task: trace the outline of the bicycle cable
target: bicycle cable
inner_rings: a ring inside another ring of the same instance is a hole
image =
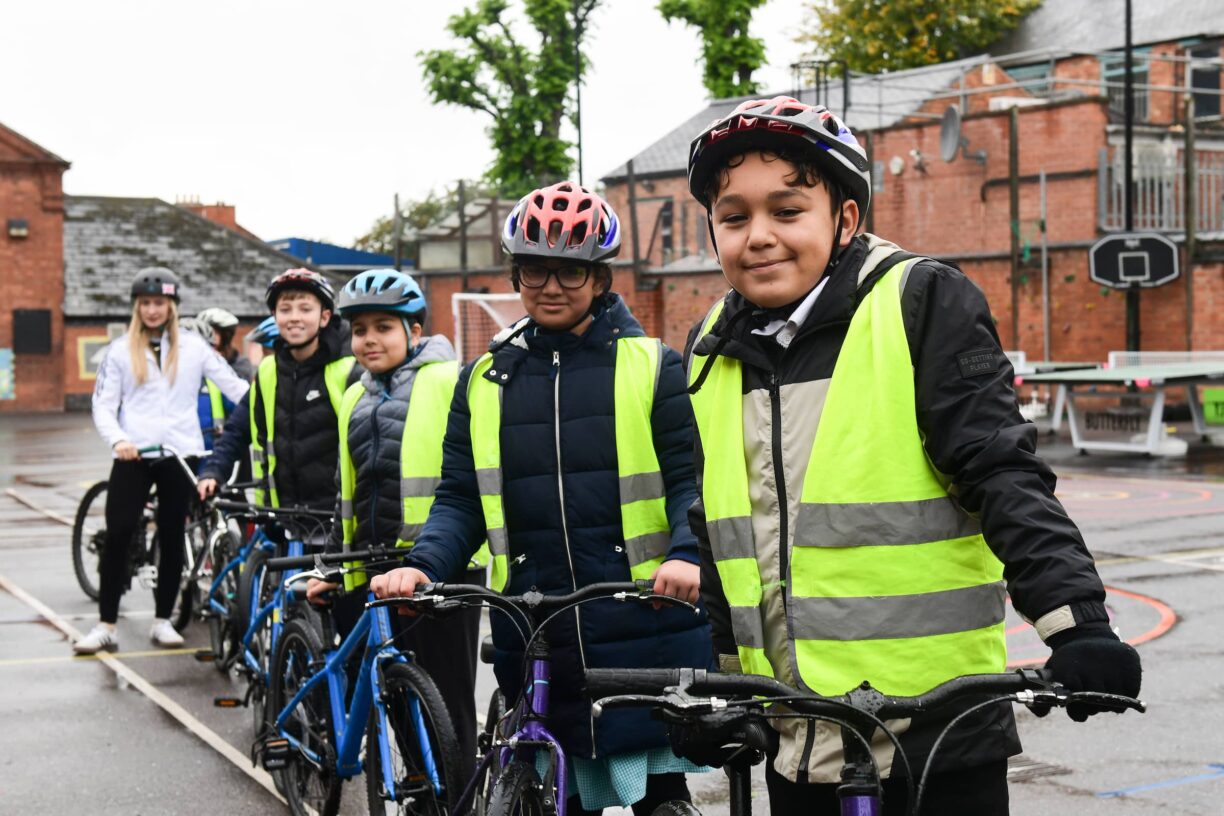
[[[911,795],[912,809],[908,809],[908,816],[919,816],[922,801],[928,776],[933,766],[933,761],[944,739],[957,724],[970,715],[988,706],[1007,701],[1019,702],[1013,693],[990,698],[972,706],[954,717],[941,731],[938,737],[933,744],[923,768],[923,772],[918,784],[916,799]]]

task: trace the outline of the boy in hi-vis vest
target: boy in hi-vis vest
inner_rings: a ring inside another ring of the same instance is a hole
[[[1139,655],[1110,630],[1100,578],[1078,531],[1053,494],[1055,476],[1035,454],[1036,429],[1019,416],[1011,378],[983,293],[956,268],[908,252],[874,235],[858,233],[872,195],[867,157],[850,130],[827,109],[782,97],[742,103],[692,141],[689,166],[690,192],[706,207],[719,261],[732,288],[693,330],[685,353],[698,435],[699,499],[690,516],[702,553],[702,595],[709,609],[721,669],[761,674],[826,695],[843,694],[865,680],[886,694],[916,695],[956,676],[1005,670],[1005,593],[1054,652],[1046,666],[1071,689],[1137,695],[1140,682]],[[1020,750],[1010,705],[999,704],[967,717],[942,745],[924,801],[931,812],[989,814],[1007,813],[1006,759]],[[780,739],[766,772],[772,813],[836,814],[843,741],[836,726],[797,719],[774,719]],[[965,706],[894,724],[912,768],[921,769],[938,733]],[[877,730],[874,754],[884,777],[885,813],[905,813],[906,790],[893,746]]]
[[[352,350],[365,372],[344,394],[339,411],[339,493],[330,549],[351,552],[378,546],[412,548],[425,521],[441,474],[442,443],[459,367],[450,341],[442,335],[422,336],[427,301],[412,277],[394,270],[370,270],[353,277],[339,293],[337,312],[352,324]],[[480,610],[472,608],[436,619],[417,619],[396,634],[396,647],[414,653],[416,662],[431,676],[445,700],[462,749],[460,780],[471,774],[476,738],[475,686]],[[337,602],[336,623],[342,635],[350,631],[367,597],[366,575],[358,571],[345,573],[344,596]],[[481,549],[441,580],[483,584],[488,550]],[[314,602],[338,586],[314,580],[308,583],[308,598]],[[397,627],[408,618],[392,616]]]

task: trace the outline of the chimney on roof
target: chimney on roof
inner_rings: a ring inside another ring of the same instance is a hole
[[[193,200],[189,199],[178,202],[178,206],[195,214],[233,230],[239,230],[236,218],[236,207],[219,202],[212,204],[203,204],[196,198]]]

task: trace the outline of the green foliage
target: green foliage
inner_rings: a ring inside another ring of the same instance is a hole
[[[486,176],[488,183],[508,197],[522,196],[538,185],[563,179],[572,170],[571,143],[559,135],[563,122],[575,114],[571,90],[576,77],[575,48],[580,41],[588,19],[600,0],[522,0],[521,7],[535,41],[529,45],[521,41],[511,27],[510,0],[476,0],[475,6],[449,18],[447,30],[462,43],[459,48],[422,51],[419,55],[432,101],[457,105],[486,113],[492,121],[488,131],[496,157]]]
[[[954,60],[982,50],[1019,24],[1023,17],[1040,6],[1042,0],[942,0],[936,3],[925,0],[816,0],[809,7],[812,16],[807,30],[800,38],[800,42],[810,43],[822,58],[845,60],[851,70],[868,73],[905,69]]]
[[[659,0],[657,9],[668,22],[678,20],[698,29],[702,35],[703,83],[713,98],[722,98],[752,94],[759,89],[752,79],[752,74],[765,61],[765,48],[762,39],[749,36],[749,28],[754,10],[764,4],[767,0]]]

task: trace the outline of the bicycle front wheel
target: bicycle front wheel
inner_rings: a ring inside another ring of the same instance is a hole
[[[486,814],[490,816],[542,816],[545,812],[543,787],[538,774],[533,766],[523,761],[514,761],[504,769],[494,785]],[[554,795],[550,791],[549,798]]]
[[[366,740],[367,750],[365,769],[369,812],[381,816],[387,814],[423,816],[446,816],[461,793],[463,784],[460,748],[445,702],[433,681],[417,664],[396,663],[385,666],[383,696],[386,713],[387,764],[394,789],[394,801],[387,786],[382,746],[378,737],[378,708],[372,709]]]
[[[99,599],[100,561],[106,538],[105,507],[108,481],[100,481],[89,487],[78,506],[74,521],[71,544],[74,570],[79,586],[90,599],[95,601]]]
[[[313,757],[300,753],[294,755],[285,768],[272,773],[287,800],[293,816],[303,816],[314,811],[321,816],[334,816],[339,808],[342,780],[336,775],[328,687],[325,683],[317,686],[294,708],[284,727]],[[323,661],[324,648],[319,634],[304,621],[294,619],[283,630],[271,668],[268,695],[268,718],[273,721]]]
[[[208,586],[205,591],[210,594],[203,604],[208,621],[214,667],[220,672],[227,673],[237,657],[240,648],[242,632],[237,629],[236,616],[239,572],[235,567],[225,572],[215,590]],[[240,542],[227,530],[216,536],[208,556],[214,573],[225,569],[240,550]],[[213,606],[214,602],[225,611],[220,612]]]

